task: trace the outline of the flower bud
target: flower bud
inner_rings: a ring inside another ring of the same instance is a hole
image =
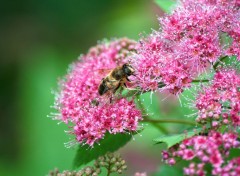
[[[105,162],[102,161],[98,164],[103,167],[109,165]]]
[[[98,174],[102,173],[101,172],[101,169],[99,168],[98,168],[94,171]]]
[[[100,161],[104,161],[104,157],[102,156],[97,159]]]
[[[213,127],[216,127],[220,124],[216,121],[213,121],[212,124]]]
[[[83,176],[84,172],[85,171],[81,170],[77,172],[75,176]]]
[[[119,169],[116,171],[120,174],[122,174],[122,170],[120,169]]]
[[[112,164],[116,162],[116,158],[114,156],[110,161],[111,165]]]
[[[162,158],[165,160],[169,158],[169,153],[166,151],[162,151]]]
[[[107,157],[112,158],[114,157],[113,153],[107,153]]]
[[[169,166],[170,165],[174,165],[176,162],[174,158],[170,158],[168,161]]]
[[[120,166],[122,164],[120,162],[116,162],[115,165],[116,166]]]
[[[121,168],[121,169],[126,170],[127,169],[127,165],[123,165]]]
[[[86,167],[85,170],[85,174],[88,175],[89,175],[93,172],[92,167]]]
[[[229,120],[228,119],[224,119],[223,122],[224,124],[228,124],[229,122]]]
[[[111,172],[116,172],[117,171],[117,167],[112,167],[111,170]]]
[[[121,165],[124,165],[126,163],[125,160],[122,160],[121,163]]]

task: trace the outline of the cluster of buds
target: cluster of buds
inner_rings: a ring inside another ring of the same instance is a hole
[[[125,160],[123,160],[119,154],[108,153],[104,156],[100,157],[96,160],[94,164],[96,168],[106,167],[105,168],[107,169],[108,173],[113,173],[115,172],[119,174],[123,174],[121,173],[128,168],[127,167]]]
[[[123,160],[119,154],[109,153],[108,153],[105,155],[100,157],[96,160],[95,161],[94,166],[88,166],[78,171],[69,171],[67,170],[60,173],[58,169],[56,169],[52,171],[50,171],[49,176],[97,176],[104,171],[101,170],[106,167],[107,173],[109,176],[111,173],[115,173],[122,174],[123,171],[127,169],[127,166],[125,160]]]
[[[61,173],[58,169],[56,169],[52,171],[50,171],[49,176],[98,176],[101,172],[101,170],[100,169],[88,166],[82,169],[83,170],[76,171],[72,171],[66,170]]]

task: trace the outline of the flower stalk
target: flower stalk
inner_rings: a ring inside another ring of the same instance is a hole
[[[144,119],[143,122],[156,123],[171,123],[184,124],[189,125],[196,126],[196,122],[186,120],[176,119]]]

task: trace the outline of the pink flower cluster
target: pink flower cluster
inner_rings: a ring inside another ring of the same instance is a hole
[[[232,170],[232,172],[239,172],[240,165],[236,165],[239,159],[235,159],[228,163],[227,163],[226,159],[229,154],[231,148],[240,148],[240,142],[237,140],[238,136],[237,134],[229,132],[229,133],[222,134],[218,132],[212,131],[206,136],[196,136],[186,139],[176,148],[176,146],[170,148],[171,153],[166,152],[168,151],[163,151],[163,158],[167,163],[171,165],[175,164],[175,157],[179,157],[184,160],[192,160],[196,158],[200,160],[200,161],[197,165],[194,161],[190,163],[189,167],[184,168],[185,175],[198,175],[203,176],[207,174],[204,168],[205,164],[210,164],[213,168],[211,175],[218,175],[222,173],[226,172],[227,169]]]
[[[124,98],[120,98],[111,103],[108,97],[98,95],[98,87],[102,78],[109,74],[102,71],[104,69],[112,69],[124,63],[124,59],[129,53],[131,51],[135,50],[136,43],[128,39],[124,38],[122,39],[102,43],[90,49],[88,54],[81,56],[77,62],[73,64],[70,71],[63,81],[60,83],[61,89],[56,101],[56,106],[61,114],[58,118],[66,123],[70,122],[73,126],[73,132],[76,136],[76,140],[80,143],[87,144],[91,146],[96,142],[103,138],[106,132],[113,133],[122,133],[128,131],[133,131],[137,130],[139,120],[141,120],[141,115],[140,110],[137,109],[133,101],[129,101]]]
[[[240,92],[239,88],[240,84],[240,75],[237,71],[229,69],[223,69],[218,71],[215,75],[211,86],[204,89],[197,97],[196,102],[196,106],[198,110],[198,117],[196,120],[197,122],[204,123],[211,121],[213,128],[222,124],[231,124],[235,126],[240,126]]]
[[[174,94],[178,94],[182,92],[183,88],[189,87],[192,80],[192,75],[190,74],[191,66],[186,63],[181,56],[176,53],[176,46],[170,41],[166,40],[162,37],[160,32],[155,31],[154,33],[147,38],[143,39],[140,43],[138,49],[138,53],[131,57],[131,62],[136,71],[136,76],[132,79],[144,90],[151,90],[153,91],[158,90],[162,91],[163,90],[167,90]]]
[[[223,0],[198,0],[182,0],[181,4],[172,14],[160,19],[161,30],[155,31],[149,36],[141,40],[136,54],[130,58],[132,64],[136,70],[136,76],[134,79],[143,90],[167,90],[174,94],[178,94],[182,92],[184,88],[189,87],[194,77],[203,71],[209,68],[210,63],[214,63],[221,57],[228,55],[235,55],[239,58],[240,48],[240,40],[239,33],[240,23],[239,16],[240,18],[239,1]],[[231,45],[226,48],[225,44],[222,42],[223,34],[231,37],[233,41]],[[164,87],[160,86],[164,84]]]
[[[227,164],[220,169],[216,168],[213,171],[213,175],[229,176],[236,176],[240,175],[240,157],[236,157],[238,158],[235,158],[229,161],[228,164]]]
[[[179,18],[175,18],[176,22],[180,18],[184,19],[189,21],[185,27],[182,27],[185,34],[191,38],[193,36],[191,40],[196,37],[198,38],[200,33],[202,39],[202,49],[200,45],[197,47],[203,56],[207,54],[210,57],[218,56],[214,54],[234,55],[240,59],[240,39],[240,31],[239,33],[240,23],[239,19],[240,17],[240,9],[239,11],[240,4],[240,0],[182,0],[182,8],[185,9],[185,14],[179,13],[179,8],[174,12],[179,14]],[[226,33],[230,37],[234,40],[228,45],[231,45],[226,48],[222,34]],[[189,13],[191,13],[190,17],[187,15],[187,18],[182,17]],[[180,22],[177,26],[181,26]]]

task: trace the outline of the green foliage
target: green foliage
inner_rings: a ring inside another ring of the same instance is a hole
[[[230,160],[238,156],[239,156],[240,152],[240,148],[232,148],[231,150],[230,148],[230,153],[228,157],[229,161]]]
[[[104,155],[108,152],[113,152],[117,150],[123,146],[132,139],[132,135],[126,134],[125,133],[121,134],[110,134],[108,133],[103,140],[100,141],[99,144],[95,144],[91,149],[88,145],[80,146],[75,157],[74,162],[74,167],[76,168],[86,164],[93,160],[97,159],[99,156],[103,156]]]
[[[171,0],[155,0],[155,3],[165,12],[170,12],[173,7],[173,6],[177,3]]]
[[[168,135],[164,136],[154,139],[154,142],[156,142],[156,144],[162,143],[166,143],[167,144],[167,148],[169,148],[173,146],[178,143],[179,143],[185,139],[193,136],[201,132],[202,128],[195,128],[193,129],[183,133],[172,135]]]

